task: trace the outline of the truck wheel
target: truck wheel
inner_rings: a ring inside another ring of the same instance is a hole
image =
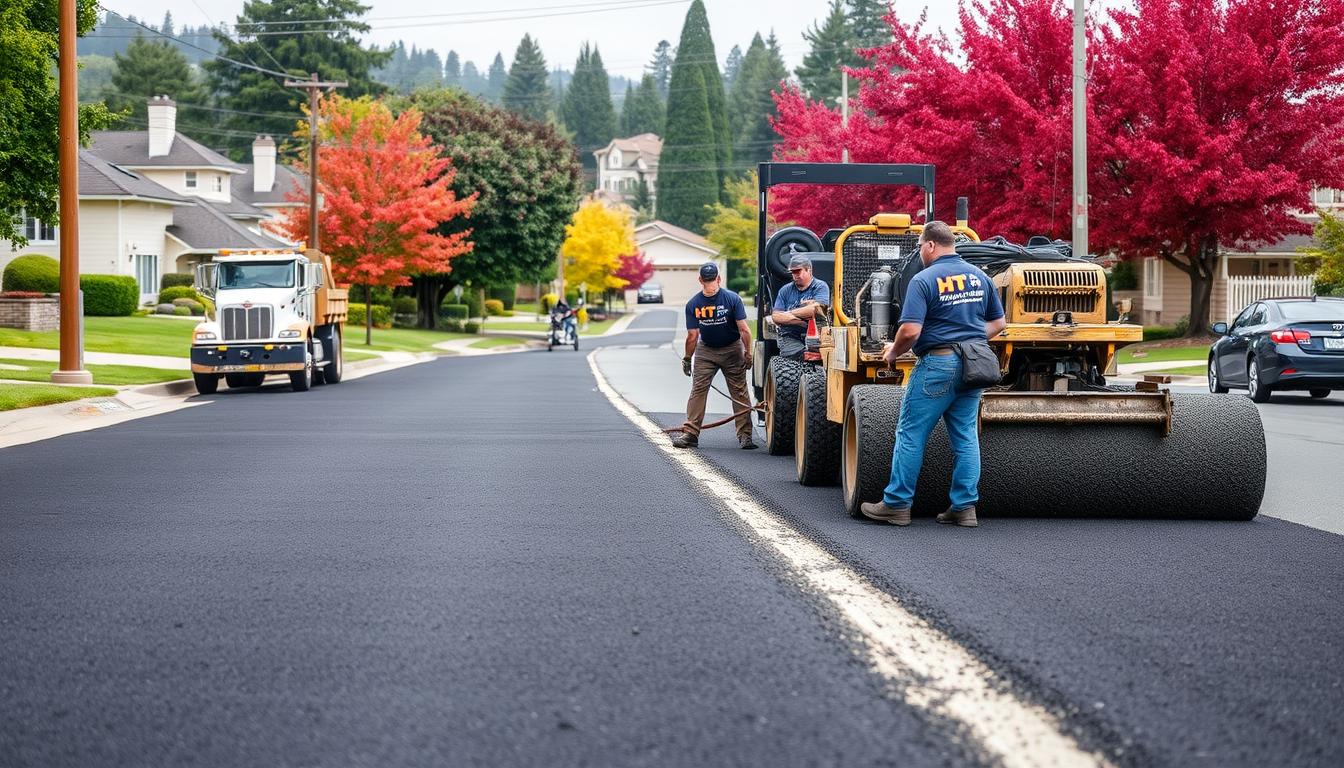
[[[766,412],[765,419],[765,444],[770,455],[786,455],[794,451],[795,415],[799,383],[803,370],[802,363],[781,357],[776,357],[770,361],[766,374],[765,393]]]
[[[313,381],[313,364],[311,352],[306,352],[304,369],[300,371],[293,371],[289,373],[291,386],[294,391],[299,392],[307,391],[311,388]]]
[[[860,385],[852,388],[846,405],[841,456],[841,479],[845,510],[851,517],[861,517],[860,507],[861,503],[879,501],[889,481],[896,427],[903,388],[887,385]]]
[[[326,384],[337,384],[343,379],[343,357],[342,334],[339,327],[334,327],[328,336],[329,344],[325,350],[330,361],[326,364],[322,373]]]
[[[219,385],[219,376],[215,374],[203,373],[193,373],[193,378],[195,387],[200,395],[210,395],[216,393]]]
[[[805,374],[799,384],[795,420],[795,461],[797,478],[800,484],[807,486],[834,485],[838,480],[842,434],[842,425],[827,420],[826,387],[826,376],[822,371]]]

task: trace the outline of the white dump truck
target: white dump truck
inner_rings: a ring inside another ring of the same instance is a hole
[[[216,393],[221,377],[233,388],[260,386],[268,374],[286,373],[294,391],[307,391],[313,384],[338,383],[343,375],[342,336],[348,308],[348,290],[335,287],[329,257],[317,250],[269,250],[221,251],[213,261],[196,266],[195,289],[215,303],[214,314],[195,327],[191,352],[191,365],[196,388],[200,394]]]

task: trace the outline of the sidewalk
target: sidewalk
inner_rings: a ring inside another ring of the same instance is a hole
[[[85,351],[84,356],[84,364],[96,364],[134,366],[175,370],[181,370],[186,374],[190,367],[190,360],[186,357],[176,357],[117,353],[91,352]],[[60,350],[2,346],[0,350],[0,358],[53,362],[59,362]]]

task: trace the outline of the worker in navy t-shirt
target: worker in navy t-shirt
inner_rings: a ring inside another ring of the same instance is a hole
[[[825,282],[813,276],[813,264],[805,254],[794,254],[790,260],[789,266],[792,282],[783,286],[777,294],[771,317],[777,328],[777,341],[781,357],[802,361],[805,350],[805,335],[809,320],[815,317],[824,318],[831,302],[830,289]]]
[[[920,239],[920,256],[925,266],[912,280],[904,300],[896,340],[887,346],[883,357],[890,362],[912,349],[919,357],[901,401],[890,479],[881,502],[861,504],[861,511],[867,517],[907,526],[926,444],[932,430],[940,419],[945,422],[954,460],[949,509],[937,516],[938,522],[968,527],[979,525],[976,515],[980,461],[977,421],[982,390],[962,387],[963,362],[953,343],[984,341],[999,335],[1005,327],[1004,310],[994,285],[985,273],[956,254],[954,233],[945,223],[936,221],[925,224]]]
[[[683,361],[683,373],[694,378],[687,406],[687,418],[680,435],[673,440],[673,445],[680,448],[696,448],[703,421],[708,392],[715,374],[722,370],[733,403],[739,446],[744,449],[757,448],[752,438],[751,403],[746,384],[746,373],[752,366],[752,338],[744,304],[737,294],[722,287],[718,267],[714,262],[707,262],[698,269],[701,288],[687,303],[685,309],[687,336]]]

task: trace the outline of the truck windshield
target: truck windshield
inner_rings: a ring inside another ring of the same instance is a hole
[[[219,264],[218,289],[281,288],[293,288],[295,277],[294,262],[264,262],[260,263],[223,263]]]

